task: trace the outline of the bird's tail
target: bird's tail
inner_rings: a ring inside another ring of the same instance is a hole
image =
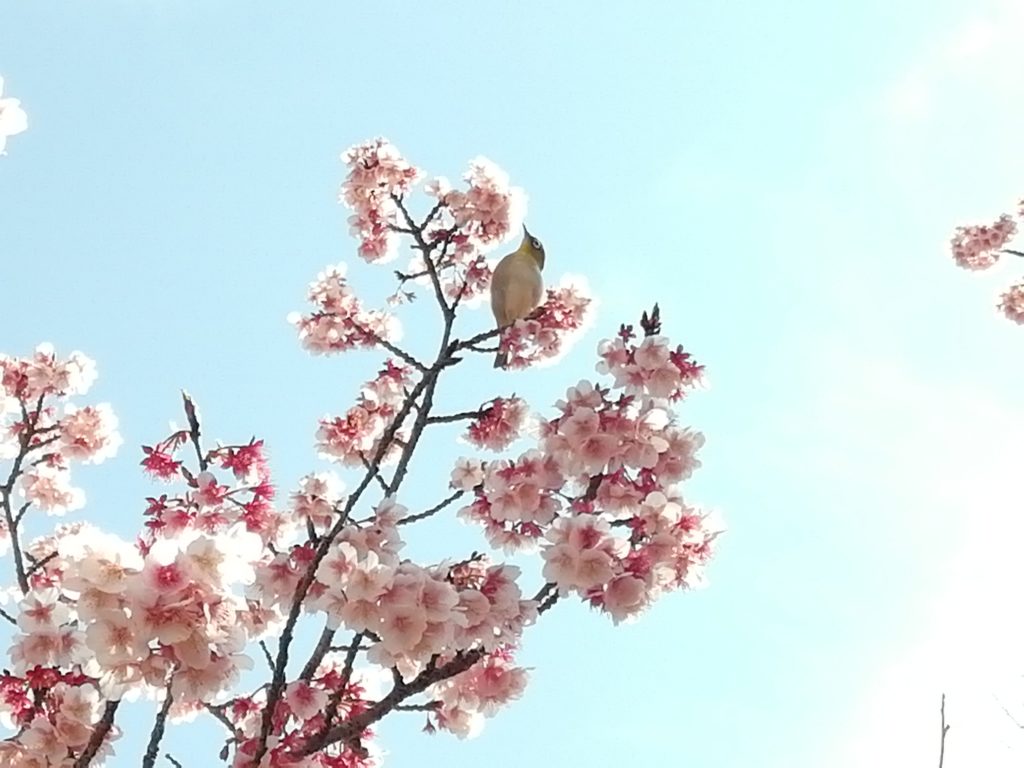
[[[500,368],[504,369],[507,365],[508,359],[508,353],[503,350],[496,353],[494,364],[494,368]]]

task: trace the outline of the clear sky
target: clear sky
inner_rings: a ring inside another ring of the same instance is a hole
[[[1013,706],[1022,657],[1015,585],[1020,575],[1024,332],[995,314],[996,293],[1016,265],[984,277],[955,270],[945,245],[954,224],[1001,213],[1024,193],[1024,105],[1019,96],[1024,9],[1020,0],[866,0],[856,3],[655,2],[301,3],[159,0],[43,4],[0,0],[0,73],[29,113],[30,130],[11,139],[0,163],[0,351],[25,355],[39,340],[88,353],[101,367],[94,397],[114,404],[126,443],[116,460],[76,473],[91,499],[83,515],[126,535],[137,529],[150,486],[136,469],[139,445],[164,437],[184,386],[197,397],[211,435],[237,441],[255,433],[269,441],[276,482],[284,489],[316,467],[311,438],[318,415],[342,411],[376,364],[369,354],[317,360],[303,354],[285,320],[320,267],[346,259],[363,296],[383,297],[386,271],[358,264],[334,193],[343,173],[336,156],[352,143],[383,134],[428,172],[458,178],[470,157],[485,153],[528,190],[530,227],[546,241],[549,275],[585,274],[601,303],[597,325],[560,366],[502,378],[481,363],[447,402],[465,405],[513,389],[542,411],[592,369],[596,343],[657,299],[669,333],[707,364],[712,388],[694,395],[682,414],[709,439],[688,498],[721,510],[730,525],[705,591],[665,598],[638,624],[618,628],[580,606],[561,605],[528,634],[521,658],[535,669],[529,691],[471,742],[421,734],[417,715],[393,716],[382,729],[389,766],[686,765],[696,768],[912,768],[937,764],[939,692],[950,695],[947,767],[1018,765],[1024,742],[994,698]],[[165,743],[187,767],[213,765],[221,734],[213,723],[174,728]],[[478,533],[447,519],[422,528],[411,550],[429,557],[481,545]],[[438,499],[449,471],[441,461],[421,461],[410,502]],[[130,717],[114,766],[134,766],[153,712]],[[445,437],[436,443],[439,458],[465,451]]]

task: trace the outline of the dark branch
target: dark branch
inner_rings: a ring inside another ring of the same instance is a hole
[[[167,681],[166,696],[156,717],[142,764],[143,768],[153,768],[159,753],[159,746],[165,731],[167,717],[173,702],[171,686],[173,678],[173,673]]]
[[[208,461],[201,449],[200,436],[201,438],[200,424],[194,402],[188,393],[182,390],[182,394],[183,404],[189,426],[189,435],[197,455],[200,470],[205,472],[208,467]]]
[[[481,648],[471,650],[459,652],[454,659],[441,666],[435,666],[433,662],[411,681],[395,685],[387,695],[364,711],[345,722],[311,738],[300,751],[300,755],[306,756],[315,753],[331,743],[350,741],[383,717],[406,699],[423,691],[431,685],[459,674],[467,670],[486,655]]]
[[[27,571],[27,575],[30,576],[45,567],[46,564],[57,557],[58,552],[52,552],[39,560],[34,561],[33,563]]]
[[[87,768],[97,753],[113,724],[119,701],[107,701],[102,717],[96,725],[85,749],[74,764],[74,768]]]
[[[485,407],[472,411],[466,411],[453,414],[438,416],[430,416],[427,420],[427,424],[450,423],[459,421],[476,419],[485,416],[491,407]]]
[[[300,674],[299,679],[307,682],[312,679],[324,657],[330,649],[330,645],[336,631],[325,625],[318,642]]]
[[[361,482],[347,499],[334,525],[320,540],[306,572],[296,587],[289,613],[279,641],[278,652],[263,714],[254,762],[258,765],[267,751],[267,741],[273,721],[273,714],[285,686],[285,673],[296,624],[302,611],[302,604],[315,578],[316,570],[328,552],[332,543],[347,523],[352,510],[372,481],[373,475],[420,394],[428,385],[431,378],[428,374],[418,382],[381,438],[371,463],[371,469],[366,472]]]
[[[330,696],[325,712],[324,726],[317,738],[325,734],[327,730],[331,727],[336,716],[340,701],[351,678],[356,656],[361,649],[363,633],[356,633],[353,637],[347,651],[343,666],[340,683]]]
[[[460,489],[455,491],[438,504],[423,512],[407,516],[398,521],[396,525],[406,525],[430,517],[448,506],[463,496],[466,492]]]

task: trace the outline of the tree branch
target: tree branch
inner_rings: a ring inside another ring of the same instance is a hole
[[[460,489],[455,491],[442,501],[429,509],[423,512],[407,516],[398,521],[396,525],[406,525],[430,517],[448,506],[463,496],[466,492]]]
[[[142,768],[153,768],[159,753],[159,746],[165,731],[167,717],[173,702],[173,696],[171,688],[173,677],[173,669],[167,680],[165,698],[156,717],[142,764]]]
[[[181,391],[184,408],[189,426],[189,435],[197,456],[200,470],[204,472],[208,469],[208,462],[202,451],[200,441],[201,432],[198,416],[194,402],[189,394],[183,390]]]
[[[0,504],[2,504],[4,515],[13,553],[18,584],[23,594],[27,594],[29,587],[20,541],[18,526],[13,514],[10,502],[10,492],[5,488],[0,496]]]
[[[342,670],[340,683],[332,693],[325,711],[324,725],[317,737],[322,736],[331,726],[336,716],[340,701],[350,681],[356,655],[361,649],[361,644],[364,633],[356,633],[353,637],[347,651]]]
[[[288,663],[290,646],[294,636],[295,627],[302,610],[302,604],[315,578],[316,571],[336,537],[346,525],[352,510],[372,481],[373,476],[404,420],[412,409],[414,402],[432,379],[427,374],[417,383],[381,439],[371,463],[371,469],[367,471],[362,480],[347,499],[334,525],[321,539],[304,575],[297,585],[290,610],[278,644],[278,652],[263,714],[257,747],[253,762],[258,766],[267,750],[267,741],[273,720],[273,713],[280,698],[285,684],[285,671]]]
[[[412,681],[395,685],[387,695],[364,711],[345,722],[309,739],[299,752],[299,756],[308,756],[335,742],[348,741],[356,737],[367,728],[379,720],[409,697],[422,692],[431,685],[466,671],[486,655],[482,648],[459,652],[452,660],[441,666],[430,665]]]
[[[490,409],[490,406],[471,411],[467,411],[441,416],[429,416],[426,424],[450,423],[459,421],[476,419],[485,416]]]
[[[325,625],[318,642],[299,676],[299,679],[307,682],[312,679],[324,657],[330,649],[330,645],[336,631]]]
[[[87,768],[97,753],[113,724],[116,712],[120,702],[108,700],[101,718],[94,728],[92,735],[85,749],[74,764],[74,768]]]

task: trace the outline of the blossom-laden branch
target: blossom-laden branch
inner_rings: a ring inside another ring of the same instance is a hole
[[[465,737],[526,689],[527,673],[514,658],[524,632],[539,616],[573,595],[618,622],[636,617],[664,592],[699,586],[720,529],[713,517],[683,502],[678,486],[695,468],[703,436],[678,424],[674,408],[701,379],[702,366],[663,336],[658,308],[641,318],[639,339],[630,325],[599,347],[601,382],[580,381],[543,417],[515,394],[490,398],[475,408],[434,414],[442,385],[488,341],[497,339],[516,370],[555,360],[587,325],[592,307],[579,282],[552,287],[534,314],[506,328],[457,334],[457,321],[489,288],[488,252],[520,228],[522,196],[490,161],[475,159],[460,191],[437,179],[427,187],[434,202],[425,218],[413,217],[410,195],[421,174],[383,139],[346,152],[349,174],[341,190],[362,259],[375,264],[395,257],[399,238],[411,238],[414,258],[398,281],[424,280],[433,294],[440,328],[432,356],[400,347],[401,325],[393,312],[368,309],[352,290],[345,265],[329,267],[308,286],[312,312],[291,317],[303,346],[314,355],[374,349],[388,356],[343,415],[320,419],[315,438],[318,455],[355,473],[351,489],[333,472],[308,473],[286,500],[278,502],[262,440],[204,446],[209,430],[190,395],[181,393],[186,425],[143,450],[143,469],[169,488],[146,499],[144,534],[131,543],[76,522],[24,546],[16,537],[23,518],[36,512],[62,513],[81,505],[81,494],[68,485],[68,465],[75,460],[99,461],[116,449],[116,423],[106,406],[76,407],[67,402],[91,373],[81,358],[59,361],[45,348],[28,360],[0,359],[0,456],[16,457],[3,490],[5,532],[24,557],[16,559],[24,596],[10,620],[16,627],[12,675],[0,679],[0,699],[24,733],[2,749],[22,750],[46,728],[60,728],[66,749],[86,765],[113,736],[115,705],[128,693],[164,694],[142,764],[155,765],[166,724],[204,709],[230,731],[221,756],[238,768],[296,765],[368,768],[376,723],[393,711],[425,712],[429,728]],[[539,549],[543,586],[529,599],[520,570],[479,552],[424,566],[401,555],[405,531],[463,500],[458,515],[480,525],[491,547],[508,551]],[[465,444],[501,455],[520,442],[531,443],[517,455],[459,459],[442,501],[415,513],[399,501],[426,430],[458,423]],[[245,650],[265,655],[270,677],[249,694],[234,693],[242,670],[253,665]],[[322,629],[295,677],[296,641],[305,614],[321,614]],[[358,661],[392,672],[387,693],[373,696]],[[82,727],[63,738],[68,713]],[[352,640],[334,645],[343,630]]]
[[[1024,257],[1024,251],[1005,247],[1018,234],[1019,222],[1024,222],[1024,198],[1018,202],[1016,214],[1003,213],[991,224],[963,226],[957,227],[951,240],[951,250],[955,263],[962,268],[973,271],[985,270],[995,266],[1002,254]],[[1006,318],[1020,325],[1024,325],[1024,281],[1010,285],[1001,295],[997,307]]]

